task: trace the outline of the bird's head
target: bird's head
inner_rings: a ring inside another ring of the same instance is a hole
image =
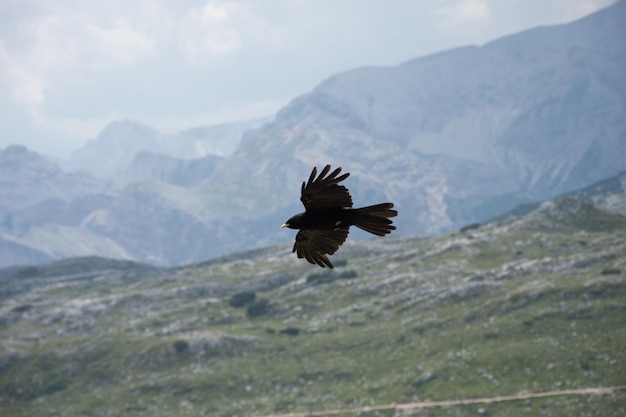
[[[293,216],[282,225],[281,228],[285,228],[285,227],[293,229],[300,229],[301,227],[301,219],[304,213],[302,213]]]

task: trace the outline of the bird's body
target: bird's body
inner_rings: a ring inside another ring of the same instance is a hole
[[[324,230],[333,230],[339,225],[346,224],[350,226],[354,219],[353,209],[347,208],[327,208],[329,209],[312,210],[298,214],[289,219],[287,223],[290,228],[305,230],[313,230],[317,229]]]
[[[314,167],[307,183],[303,182],[301,190],[301,200],[305,208],[305,212],[293,216],[282,226],[300,230],[297,235],[293,250],[301,258],[305,258],[308,262],[324,267],[334,268],[327,256],[333,254],[346,239],[349,231],[350,226],[355,226],[374,234],[383,236],[396,229],[389,218],[397,216],[397,211],[393,209],[393,203],[383,203],[361,208],[352,208],[352,199],[347,189],[338,183],[348,177],[349,173],[338,176],[342,168],[337,168],[327,176],[331,165],[327,165],[316,179],[317,169]]]

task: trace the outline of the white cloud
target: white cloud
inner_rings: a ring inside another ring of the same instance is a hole
[[[185,52],[190,61],[195,61],[205,54],[226,54],[234,51],[242,47],[240,31],[237,24],[240,11],[238,5],[210,1],[204,7],[191,9],[185,21],[182,22],[181,33],[182,44]]]
[[[76,90],[92,84],[103,74],[121,70],[156,57],[157,52],[154,40],[131,24],[130,20],[79,8],[70,8],[62,11],[56,9],[30,16],[21,14],[23,20],[15,22],[15,30],[6,34],[7,40],[0,38],[0,90],[11,92],[8,97],[0,97],[2,107],[24,112],[28,117],[29,125],[21,128],[25,136],[34,131],[47,132],[53,137],[81,138],[85,140],[91,137],[113,117],[119,117],[115,109],[106,110],[104,114],[93,116],[78,115],[88,104],[78,99],[74,104],[60,103],[66,109],[74,108],[68,113],[59,108],[59,98],[76,96]],[[91,99],[97,101],[97,93]],[[16,127],[12,127],[13,131],[21,131]]]
[[[127,21],[119,20],[113,26],[108,29],[94,24],[87,24],[84,31],[91,37],[87,44],[92,44],[95,48],[95,54],[109,65],[126,65],[152,57],[156,54],[155,46],[153,40],[146,35],[131,27]]]
[[[444,0],[435,10],[435,15],[438,17],[440,25],[448,27],[469,24],[483,23],[491,19],[492,15],[487,0],[452,0],[454,1]]]
[[[35,116],[38,112],[39,107],[45,102],[44,89],[44,82],[42,78],[36,74],[29,71],[14,60],[5,48],[3,40],[0,38],[0,86],[2,86],[2,90],[11,92],[11,97],[17,105],[26,110],[31,116]]]
[[[253,47],[259,44],[266,46],[276,45],[282,43],[282,30],[279,26],[270,24],[266,18],[259,11],[254,2],[244,1],[228,1],[210,0],[201,7],[189,9],[185,17],[178,22],[179,29],[180,49],[189,62],[195,64],[211,64],[221,57],[226,57],[244,49]]]
[[[553,0],[557,8],[559,9],[564,21],[570,21],[592,13],[600,9],[608,6],[617,0]]]
[[[24,42],[28,46],[18,55],[37,71],[57,73],[87,69],[94,70],[107,69],[127,65],[153,57],[156,53],[154,42],[149,36],[132,27],[128,21],[121,19],[103,19],[82,13],[64,15],[49,15],[33,19],[26,25]]]

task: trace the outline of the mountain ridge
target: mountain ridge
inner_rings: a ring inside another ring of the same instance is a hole
[[[107,254],[122,250],[132,259],[166,265],[198,261],[234,251],[291,240],[291,236],[277,228],[294,212],[301,211],[298,188],[313,166],[334,165],[352,174],[345,182],[357,204],[364,205],[390,200],[398,206],[397,233],[405,235],[436,235],[489,219],[522,203],[551,198],[614,176],[626,169],[626,122],[623,117],[626,100],[626,47],[615,40],[626,31],[624,17],[625,1],[577,21],[555,27],[536,28],[479,46],[469,46],[410,60],[393,67],[368,67],[336,74],[283,108],[273,120],[243,134],[237,148],[229,156],[189,160],[156,153],[139,155],[132,161],[131,151],[124,154],[127,168],[111,180],[89,179],[73,193],[49,193],[63,183],[48,180],[48,189],[3,186],[19,198],[0,211],[0,236],[35,249],[57,233],[64,256],[71,256],[83,232],[95,247],[106,247]],[[99,154],[103,164],[117,163],[115,155]],[[6,170],[5,184],[20,183]],[[45,198],[60,199],[64,204],[45,202]],[[148,128],[147,138],[159,134]],[[123,135],[113,142],[125,143]]]
[[[99,135],[74,152],[67,164],[71,169],[80,170],[103,179],[111,179],[129,166],[139,152],[150,152],[180,159],[194,159],[212,156],[217,157],[225,157],[233,152],[245,131],[256,128],[271,120],[267,117],[256,119],[195,127],[184,129],[177,133],[168,134],[160,132],[138,121],[126,119],[114,121],[107,125]]]

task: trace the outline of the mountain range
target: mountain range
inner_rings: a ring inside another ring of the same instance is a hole
[[[82,147],[75,151],[65,165],[69,169],[83,171],[104,179],[111,178],[130,165],[138,152],[149,152],[179,159],[195,159],[210,156],[226,157],[232,154],[238,145],[243,133],[269,122],[272,118],[260,118],[251,120],[196,127],[183,130],[177,133],[169,134],[162,133],[142,123],[127,119],[110,123],[95,139],[89,141]]]
[[[68,172],[24,148],[12,146],[0,152],[0,265],[33,263],[73,256],[96,254],[163,265],[195,262],[235,251],[291,240],[294,236],[278,229],[288,216],[300,210],[299,187],[314,165],[341,166],[352,175],[345,182],[358,206],[390,200],[398,207],[398,235],[435,235],[491,218],[526,202],[541,200],[579,189],[626,171],[626,7],[626,0],[570,24],[535,28],[479,46],[468,46],[414,59],[393,67],[359,68],[330,77],[312,91],[294,99],[273,118],[233,126],[228,135],[217,128],[198,128],[167,136],[132,120],[114,122],[66,163],[75,170]]]

